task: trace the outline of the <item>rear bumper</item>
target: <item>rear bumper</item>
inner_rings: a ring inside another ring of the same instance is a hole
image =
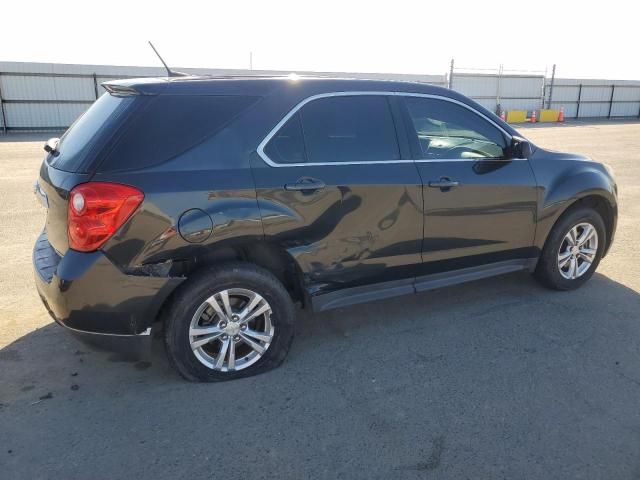
[[[148,336],[150,327],[163,303],[176,286],[182,282],[183,278],[136,276],[123,274],[101,251],[86,253],[70,250],[62,257],[58,255],[48,242],[47,236],[44,232],[37,240],[33,253],[36,286],[43,303],[55,321],[77,333],[86,334],[99,341],[103,337],[125,337]]]

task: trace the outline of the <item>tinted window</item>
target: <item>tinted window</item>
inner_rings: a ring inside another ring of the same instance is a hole
[[[276,134],[270,141],[265,150],[266,155],[273,161],[277,163],[306,163],[306,157],[301,124],[299,114],[295,113],[287,122]]]
[[[307,155],[309,163],[328,162],[376,161],[393,160],[400,158],[395,129],[389,105],[386,96],[340,96],[319,99],[311,102],[303,107],[300,112],[305,141]]]
[[[420,147],[420,158],[427,159],[462,159],[485,158],[503,158],[505,154],[506,142],[502,132],[483,118],[466,108],[448,101],[417,97],[403,97],[417,135]]]
[[[309,103],[287,121],[265,148],[265,152],[270,159],[278,163],[323,163],[396,160],[400,158],[395,129],[387,98],[383,96],[339,96],[315,100]]]
[[[55,168],[73,172],[77,171],[94,145],[100,133],[107,129],[107,126],[115,121],[124,114],[128,105],[133,101],[132,97],[115,97],[109,94],[104,94],[82,115],[75,121],[62,137],[58,145],[59,155],[51,157],[50,164]]]
[[[149,104],[126,126],[125,132],[101,166],[101,170],[113,170],[141,168],[166,161],[190,149],[216,133],[232,120],[241,112],[256,101],[257,97],[237,96],[207,96],[161,95],[151,99]]]

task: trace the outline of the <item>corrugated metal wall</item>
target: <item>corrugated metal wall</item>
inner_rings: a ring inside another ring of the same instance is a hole
[[[585,118],[594,117],[627,117],[640,116],[640,81],[617,81],[586,79],[555,79],[553,86],[549,85],[545,98],[545,104],[557,109],[564,107],[566,116],[570,118],[575,117]]]
[[[105,90],[99,85],[105,81],[122,78],[164,76],[167,72],[161,67],[143,67],[55,64],[11,62],[0,62],[0,95],[8,129],[16,130],[33,129],[65,129]],[[308,74],[325,77],[341,77],[409,81],[421,82],[446,86],[446,75],[418,75],[334,72],[297,72],[302,75]],[[176,70],[197,74],[226,75],[285,75],[291,73],[287,71],[176,68]],[[0,116],[0,128],[5,127]]]
[[[0,62],[0,94],[1,102],[0,129],[4,130],[4,119],[9,130],[65,129],[105,90],[99,85],[105,81],[119,78],[136,77],[163,76],[166,72],[162,67],[143,67],[6,62]],[[474,99],[490,110],[495,111],[499,102],[503,110],[522,109],[532,111],[548,106],[558,109],[563,106],[567,117],[614,117],[627,117],[640,116],[640,81],[583,80],[577,79],[554,79],[553,84],[542,75],[517,75],[462,73],[454,72],[451,82],[452,88]],[[409,81],[447,86],[449,80],[446,75],[424,75],[334,72],[297,72],[302,75]],[[184,72],[218,75],[287,75],[287,71],[175,68]]]
[[[470,97],[491,111],[495,111],[499,102],[503,110],[510,110],[514,109],[531,110],[540,108],[542,100],[545,80],[543,76],[508,75],[486,74],[454,73],[452,80],[452,88]]]

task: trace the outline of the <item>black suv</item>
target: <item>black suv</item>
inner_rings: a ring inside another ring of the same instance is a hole
[[[317,311],[440,287],[519,270],[530,270],[547,287],[568,291],[587,282],[612,243],[617,221],[617,188],[609,168],[582,156],[546,151],[527,142],[513,128],[475,102],[451,90],[416,83],[314,78],[221,78],[189,77],[117,81],[103,84],[107,91],[61,138],[48,141],[35,192],[48,209],[46,227],[36,243],[33,256],[38,292],[57,323],[76,331],[106,336],[143,337],[161,320],[169,358],[187,380],[211,381],[242,377],[271,369],[283,362],[293,338],[296,302]]]

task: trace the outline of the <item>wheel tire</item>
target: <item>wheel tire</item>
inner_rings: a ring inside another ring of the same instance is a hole
[[[278,367],[285,359],[293,339],[295,314],[292,301],[287,291],[278,279],[268,271],[252,264],[239,262],[224,265],[198,272],[178,289],[165,318],[165,343],[170,362],[185,379],[192,381],[206,382],[223,381],[255,375]],[[260,294],[271,308],[270,322],[273,327],[273,336],[264,354],[254,363],[240,370],[221,371],[207,366],[200,361],[191,347],[189,330],[199,308],[209,298],[216,293],[227,289],[245,289]]]
[[[602,257],[606,243],[606,229],[603,219],[597,211],[586,207],[580,207],[567,212],[556,222],[547,239],[533,276],[547,288],[564,291],[578,288],[588,281],[594,273]],[[598,243],[594,261],[584,273],[576,278],[572,279],[565,278],[560,271],[558,263],[558,255],[567,234],[573,227],[582,223],[590,223],[596,230]]]

